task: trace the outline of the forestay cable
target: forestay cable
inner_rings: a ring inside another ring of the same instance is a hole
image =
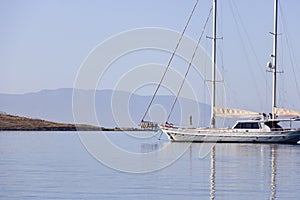
[[[184,77],[182,81],[179,89],[176,96],[169,113],[167,119],[166,118],[166,123],[168,123],[170,117],[174,109],[174,108],[179,96],[185,82],[187,76],[192,65],[192,63],[196,54],[197,50],[199,46],[203,35],[205,30],[211,14],[213,7],[211,7],[211,8],[208,15],[203,28],[199,38],[196,46],[190,61]]]
[[[289,34],[287,27],[284,25],[287,24],[283,14],[282,8],[280,4],[279,5],[280,10],[281,14],[282,24],[286,36],[287,37],[283,37],[285,38],[288,49],[288,53],[290,58],[290,61],[292,68],[293,75],[296,86],[298,98],[300,99],[300,92],[299,87],[300,89],[297,79],[296,74],[294,60],[295,62],[292,46],[290,44],[288,37],[288,32]]]
[[[196,0],[196,2],[189,17],[183,30],[180,37],[172,54],[167,64],[166,68],[154,93],[146,110],[142,118],[141,122],[143,122],[151,106],[156,95],[167,72],[169,68],[175,54],[177,50],[185,32],[191,19],[197,5],[199,1],[200,0]]]

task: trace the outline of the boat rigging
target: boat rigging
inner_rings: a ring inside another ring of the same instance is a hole
[[[216,82],[216,64],[217,22],[217,0],[213,0],[213,26],[212,47],[212,56],[211,105],[211,113],[210,128],[193,128],[175,127],[168,122],[170,115],[169,113],[166,123],[161,125],[160,129],[168,136],[171,141],[190,142],[249,142],[272,143],[297,143],[300,139],[300,128],[292,128],[291,124],[296,121],[300,121],[300,112],[277,107],[277,73],[280,73],[277,69],[277,39],[278,35],[277,31],[278,7],[278,0],[274,0],[274,19],[273,44],[272,63],[268,63],[269,71],[271,71],[273,76],[272,87],[272,113],[270,113],[269,118],[266,114],[232,108],[222,108],[216,106]],[[255,119],[251,119],[239,121],[231,128],[216,128],[215,117],[232,118],[251,118],[255,117]],[[165,72],[158,86],[142,119],[142,126],[144,121],[143,121],[160,86],[167,71],[182,37],[182,34],[168,64]],[[290,122],[290,128],[284,128],[279,125],[280,122]],[[192,61],[191,61],[181,84],[183,84],[189,70]],[[181,86],[175,99],[175,104],[181,90]],[[183,32],[183,35],[188,24],[187,22]],[[174,103],[170,111],[172,112],[174,105]],[[192,12],[193,15],[195,5]],[[195,52],[197,49],[199,44],[198,43]],[[202,35],[201,33],[200,40],[201,40]],[[193,53],[192,60],[193,60],[194,55]],[[198,1],[194,4],[197,5]],[[191,17],[190,15],[188,22]]]

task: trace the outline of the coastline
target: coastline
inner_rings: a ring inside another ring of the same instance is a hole
[[[130,127],[116,127],[112,128],[100,127],[84,124],[71,124],[54,122],[40,119],[35,119],[24,117],[7,114],[0,114],[0,131],[155,131],[151,129],[145,129]]]

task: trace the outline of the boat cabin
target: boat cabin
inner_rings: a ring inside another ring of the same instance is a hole
[[[237,121],[237,122],[233,127],[233,129],[256,130],[261,130],[278,131],[282,131],[283,129],[278,123],[281,121],[273,120],[264,121],[258,120],[254,120],[252,121]]]

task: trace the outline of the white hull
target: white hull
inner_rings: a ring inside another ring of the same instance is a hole
[[[202,128],[173,128],[161,127],[161,130],[168,136],[171,141],[180,142],[227,142],[250,143],[286,143],[293,144],[297,143],[300,139],[300,130],[274,131],[239,131],[231,129],[212,129],[206,128],[208,129]]]

